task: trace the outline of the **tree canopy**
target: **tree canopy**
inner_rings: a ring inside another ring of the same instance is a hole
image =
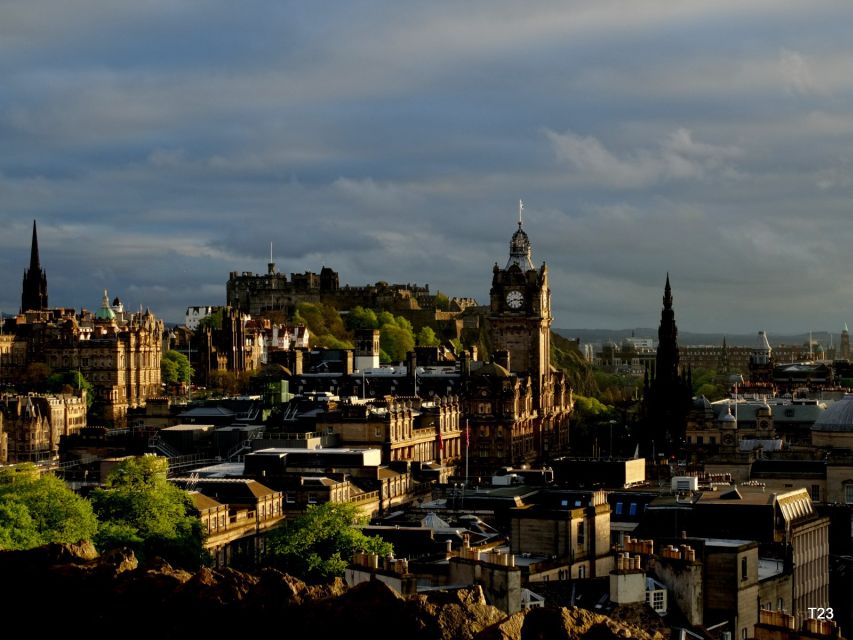
[[[361,551],[375,553],[383,557],[393,553],[393,546],[377,536],[365,536],[357,525],[367,523],[367,518],[361,515],[354,504],[329,502],[319,505],[310,505],[304,515],[271,532],[267,546],[274,564],[281,566],[287,572],[303,579],[320,580],[342,575],[353,554]]]
[[[92,406],[94,399],[93,387],[83,375],[78,370],[65,370],[52,373],[47,380],[47,390],[53,393],[74,393],[80,390],[85,390],[86,394],[87,408]]]
[[[174,350],[170,350],[161,356],[161,378],[163,383],[167,385],[174,385],[180,383],[189,383],[193,372],[188,358],[183,354]]]
[[[63,481],[51,474],[41,474],[32,464],[0,470],[0,549],[18,550],[31,548],[53,542],[75,543],[85,539],[91,539],[95,534],[98,524],[90,503],[70,490]]]
[[[437,346],[439,342],[438,338],[432,328],[428,326],[424,326],[417,332],[416,339],[417,344],[421,346]]]
[[[168,462],[163,458],[148,455],[126,459],[119,463],[107,478],[104,488],[92,491],[91,500],[95,511],[102,523],[95,540],[100,551],[121,546],[129,546],[141,555],[159,555],[178,565],[197,566],[203,558],[201,521],[193,514],[193,506],[189,494],[168,482],[167,477]]]

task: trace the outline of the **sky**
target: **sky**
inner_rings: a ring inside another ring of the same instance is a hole
[[[186,306],[223,304],[229,271],[265,272],[272,241],[274,261],[283,273],[336,269],[342,284],[415,283],[487,304],[493,264],[505,265],[521,199],[535,264],[550,268],[554,327],[614,329],[658,325],[665,274],[671,275],[677,324],[684,331],[724,332],[838,330],[853,319],[850,214],[853,197],[853,2],[748,0],[529,2],[481,0],[302,2],[250,0],[3,0],[0,7],[0,312],[17,313],[33,220],[37,218],[42,267],[47,271],[50,306],[98,308],[104,288],[132,309],[143,306],[169,321],[182,321]]]

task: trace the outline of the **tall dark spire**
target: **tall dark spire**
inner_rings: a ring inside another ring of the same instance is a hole
[[[667,273],[658,337],[654,376],[644,391],[643,412],[647,430],[647,435],[652,451],[679,454],[685,438],[686,419],[692,405],[692,371],[682,374],[679,365],[678,333],[673,310],[673,299],[669,277]]]
[[[677,328],[672,307],[673,300],[668,272],[663,299],[663,306],[658,334],[658,344],[656,360],[656,379],[661,380],[675,380],[678,376],[679,356],[677,338]]]
[[[31,310],[42,310],[47,309],[48,305],[46,274],[41,268],[39,254],[36,222],[34,219],[33,226],[30,265],[28,269],[24,272],[22,292],[21,313]]]
[[[36,220],[33,220],[33,226],[31,246],[30,270],[37,272],[41,270],[39,256]]]

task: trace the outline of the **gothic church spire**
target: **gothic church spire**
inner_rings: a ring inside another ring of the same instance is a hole
[[[29,269],[25,270],[23,280],[21,309],[21,313],[31,310],[43,310],[48,308],[48,301],[46,275],[40,264],[36,223],[34,219],[33,226],[30,263]]]

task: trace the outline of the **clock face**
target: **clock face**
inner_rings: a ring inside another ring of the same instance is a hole
[[[520,309],[524,302],[524,296],[520,291],[514,290],[508,293],[506,297],[506,302],[508,306],[512,309]]]

